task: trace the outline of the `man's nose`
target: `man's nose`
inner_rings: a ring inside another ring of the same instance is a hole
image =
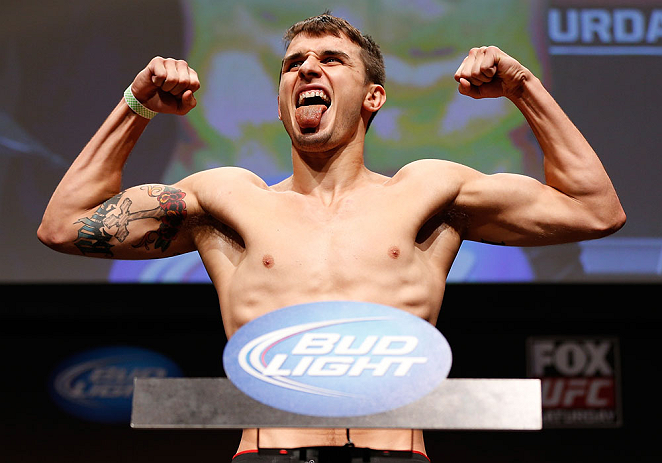
[[[302,63],[299,69],[299,76],[302,78],[306,78],[315,77],[321,75],[321,69],[319,60],[314,57],[310,56]]]

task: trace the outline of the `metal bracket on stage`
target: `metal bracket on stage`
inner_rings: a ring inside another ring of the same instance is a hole
[[[538,379],[445,379],[434,391],[417,401],[390,411],[369,415],[349,417],[322,417],[297,414],[283,411],[261,403],[249,397],[238,389],[226,378],[135,378],[131,427],[139,429],[232,429],[276,427],[393,428],[438,430],[540,430],[542,426],[541,386]]]

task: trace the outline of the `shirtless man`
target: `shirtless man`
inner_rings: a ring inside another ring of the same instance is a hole
[[[525,176],[506,174],[485,175],[467,167],[443,160],[420,160],[407,165],[390,178],[366,169],[363,158],[365,134],[371,118],[387,100],[383,85],[383,62],[377,45],[344,21],[326,14],[295,24],[286,35],[288,44],[280,75],[278,115],[291,139],[293,176],[271,187],[248,170],[226,167],[196,173],[173,185],[143,185],[121,191],[121,174],[126,158],[150,120],[133,112],[122,99],[74,162],[53,194],[38,232],[41,241],[60,252],[126,259],[165,257],[198,250],[218,294],[224,325],[228,338],[246,322],[281,307],[318,301],[347,300],[377,303],[403,309],[435,324],[439,313],[448,273],[463,239],[518,246],[545,245],[603,237],[621,228],[626,218],[611,183],[596,154],[538,80],[528,69],[496,47],[472,48],[455,75],[461,93],[474,98],[508,97],[526,117],[544,152],[546,185]],[[196,106],[197,74],[183,61],[156,57],[137,76],[130,87],[137,101],[156,112],[183,115]],[[259,432],[260,447],[285,448],[344,445],[348,440],[344,429],[264,429]],[[356,446],[377,449],[409,449],[412,442],[411,430],[351,430],[351,439]],[[257,449],[257,429],[245,429],[237,451]],[[414,431],[414,451],[425,452],[422,431]]]

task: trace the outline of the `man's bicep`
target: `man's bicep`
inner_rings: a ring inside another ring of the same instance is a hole
[[[487,175],[476,173],[468,178],[456,201],[456,207],[465,212],[467,217],[463,237],[468,240],[503,245],[525,246],[554,244],[585,239],[587,231],[582,219],[584,206],[572,198],[532,178],[515,174],[501,174]]]
[[[78,218],[73,225],[76,229],[75,237],[63,251],[81,254],[92,257],[127,259],[144,259],[166,257],[195,250],[186,228],[187,220],[191,213],[190,205],[192,198],[181,188],[157,184],[152,184],[130,188],[110,198],[97,208]]]

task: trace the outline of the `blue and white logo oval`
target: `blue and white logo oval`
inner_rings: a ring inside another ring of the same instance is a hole
[[[108,423],[130,422],[134,377],[152,377],[181,376],[181,369],[168,358],[156,352],[141,348],[124,346],[110,346],[87,351],[71,356],[55,368],[50,385],[50,394],[56,404],[65,411],[79,418],[89,421]]]
[[[223,357],[224,367],[229,379],[244,393],[258,401],[278,409],[305,415],[334,417],[367,415],[387,411],[411,403],[432,391],[449,373],[452,359],[450,347],[447,341],[433,325],[407,312],[378,304],[338,301],[306,304],[288,307],[269,313],[246,324],[233,335],[226,346]]]

